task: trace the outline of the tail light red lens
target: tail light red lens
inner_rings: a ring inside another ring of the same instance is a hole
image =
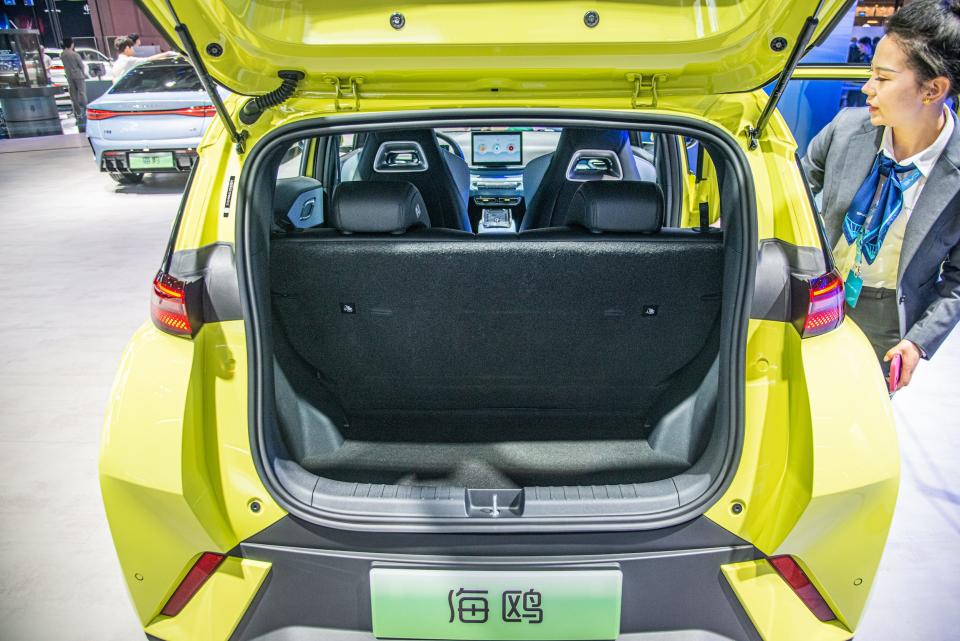
[[[163,615],[172,617],[178,615],[207,580],[216,570],[225,559],[225,555],[207,552],[202,554],[181,582],[162,610]]]
[[[49,67],[49,70],[54,71],[62,71],[66,68],[61,64],[54,64]]]
[[[839,326],[844,321],[844,284],[839,272],[833,271],[809,281],[809,302],[801,336],[805,338],[822,334],[832,330]]]
[[[88,120],[102,120],[115,117],[124,116],[143,116],[166,115],[177,115],[197,117],[212,117],[216,115],[215,107],[211,105],[205,106],[193,106],[184,108],[167,110],[133,111],[119,111],[96,109],[87,109],[87,116]]]
[[[770,557],[768,560],[784,580],[818,619],[825,622],[835,620],[836,616],[806,575],[793,558],[788,555]]]
[[[186,283],[161,271],[157,275],[153,282],[153,290],[151,304],[151,316],[154,323],[158,328],[168,333],[183,336],[193,336],[193,330],[188,313]]]
[[[102,120],[113,117],[119,115],[117,112],[110,111],[97,109],[91,109],[87,108],[87,120]]]

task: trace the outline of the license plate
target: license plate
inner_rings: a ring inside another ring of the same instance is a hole
[[[374,637],[401,639],[497,640],[598,641],[615,639],[619,636],[622,574],[617,568],[543,571],[488,571],[424,570],[404,568],[373,568],[370,573],[373,631]]]
[[[128,162],[130,170],[144,170],[174,168],[175,166],[173,153],[169,152],[139,152],[128,154]]]

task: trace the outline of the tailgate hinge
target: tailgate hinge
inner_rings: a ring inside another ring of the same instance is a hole
[[[645,79],[642,73],[629,73],[626,77],[629,82],[633,83],[633,92],[631,100],[631,108],[635,109],[640,108],[645,108],[656,107],[659,99],[659,94],[658,92],[659,84],[667,78],[667,74],[654,74]],[[645,102],[640,102],[642,97]]]
[[[345,84],[339,77],[328,75],[323,77],[324,82],[333,86],[335,94],[334,97],[334,103],[336,111],[360,111],[359,100],[360,100],[359,87],[364,81],[363,76],[350,76]],[[345,101],[350,101],[346,105]]]

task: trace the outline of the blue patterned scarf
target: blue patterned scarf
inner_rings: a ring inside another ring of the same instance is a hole
[[[889,229],[903,209],[903,193],[913,185],[922,175],[919,169],[913,164],[906,166],[900,165],[880,152],[877,156],[871,171],[856,194],[845,217],[843,225],[844,236],[849,244],[853,244],[862,235],[862,252],[868,263],[872,264],[879,252]],[[875,205],[871,208],[881,176],[886,177]]]

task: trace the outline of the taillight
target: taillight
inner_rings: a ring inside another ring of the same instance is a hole
[[[87,109],[87,120],[101,120],[121,116],[144,116],[167,115],[177,115],[197,117],[212,117],[216,115],[215,107],[210,105],[206,106],[193,106],[179,109],[159,110],[121,111],[95,109]]]
[[[151,316],[154,323],[159,329],[171,334],[189,337],[193,335],[193,328],[188,314],[187,295],[187,283],[160,271],[153,281],[153,290],[151,302]]]
[[[802,331],[802,338],[816,336],[832,330],[839,326],[844,320],[844,283],[839,273],[835,270],[809,281],[809,300]]]
[[[770,557],[768,560],[784,580],[818,619],[825,622],[835,620],[836,616],[806,575],[793,558],[788,555]]]
[[[49,70],[56,71],[62,71],[66,68],[61,64],[54,64],[49,67]]]
[[[87,120],[101,120],[113,117],[119,115],[117,112],[107,111],[108,110],[93,109],[87,108]]]
[[[181,582],[162,610],[163,615],[172,617],[178,615],[191,599],[225,559],[225,555],[207,552],[202,554]]]

